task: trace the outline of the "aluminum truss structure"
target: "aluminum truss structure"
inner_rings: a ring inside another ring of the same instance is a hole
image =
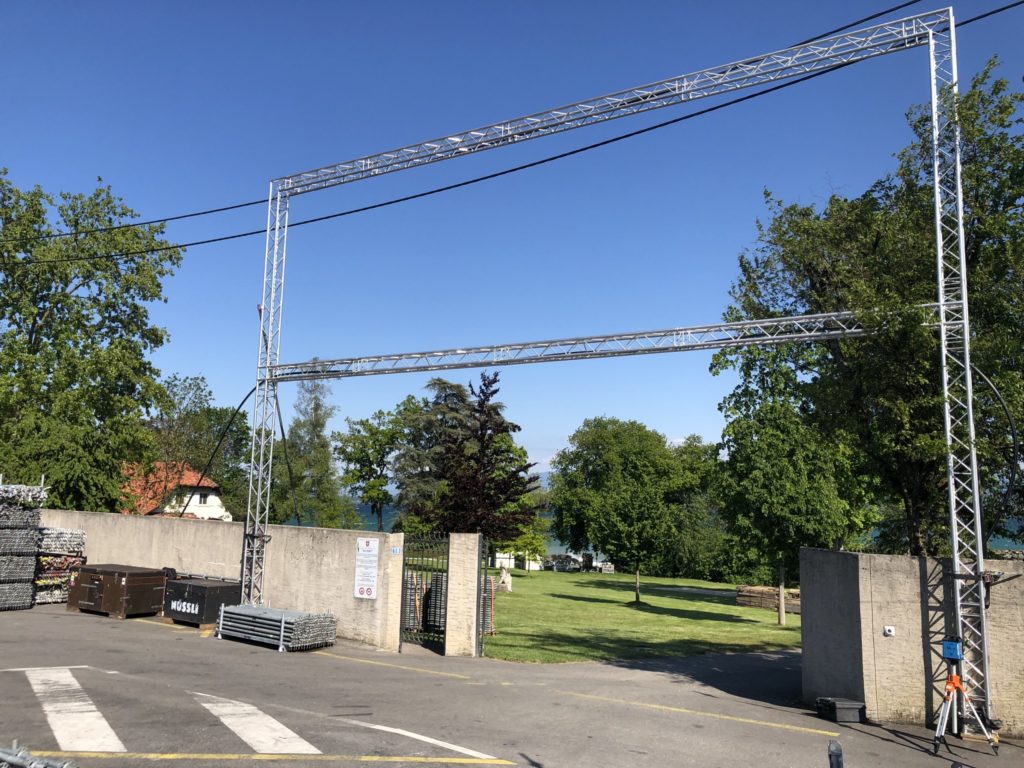
[[[831,69],[910,48],[928,46],[930,58],[939,315],[950,515],[952,533],[954,622],[963,641],[966,657],[958,670],[971,697],[985,717],[992,719],[984,606],[984,552],[974,431],[958,124],[955,114],[957,86],[955,29],[951,7],[828,37],[763,55],[431,140],[276,179],[271,181],[253,425],[252,458],[242,572],[244,603],[260,605],[263,600],[266,535],[278,383],[284,381],[599,357],[828,338],[863,332],[851,317],[832,315],[623,335],[287,365],[279,365],[288,211],[290,197],[678,104]]]
[[[975,439],[968,300],[961,175],[960,130],[956,115],[958,91],[955,27],[951,8],[948,24],[929,30],[928,43],[930,55],[934,201],[945,431],[947,450],[947,478],[951,536],[952,581],[946,594],[953,593],[955,626],[963,642],[964,657],[957,665],[968,695],[986,720],[993,721],[987,640],[983,521]],[[969,710],[962,698],[955,710],[963,720]]]
[[[840,312],[629,333],[563,339],[334,360],[315,360],[303,363],[278,365],[270,370],[274,382],[346,378],[362,376],[515,365],[746,346],[760,346],[861,336],[868,334],[852,312]]]

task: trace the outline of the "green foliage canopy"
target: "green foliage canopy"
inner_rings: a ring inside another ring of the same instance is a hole
[[[160,237],[164,227],[151,225],[54,238],[54,232],[102,229],[130,221],[138,216],[104,185],[89,194],[62,193],[54,197],[41,189],[19,190],[0,169],[0,332],[0,471],[8,481],[37,482],[43,474],[50,489],[50,503],[72,509],[116,511],[123,489],[123,464],[138,461],[151,447],[143,421],[146,410],[156,405],[161,391],[149,354],[168,339],[165,331],[151,323],[147,303],[163,300],[163,281],[180,262],[181,252]],[[102,257],[125,253],[138,253],[114,259]]]
[[[283,459],[287,450],[288,462],[276,460],[272,516],[275,522],[283,522],[293,517],[290,496],[294,499],[301,523],[318,527],[358,529],[362,527],[362,521],[350,497],[342,494],[340,476],[336,466],[327,431],[327,423],[337,409],[328,402],[329,386],[321,381],[304,381],[299,383],[299,394],[295,407],[296,412],[287,432],[288,442],[277,455]]]
[[[937,300],[931,169],[931,132],[927,110],[918,107],[908,114],[915,141],[899,155],[898,169],[853,200],[834,195],[822,210],[768,199],[772,218],[760,231],[758,248],[740,257],[740,272],[725,319],[734,320],[819,312],[854,311],[871,334],[868,338],[836,340],[811,346],[792,344],[772,354],[756,349],[720,352],[712,369],[737,368],[742,382],[722,406],[731,420],[726,443],[757,438],[765,420],[776,425],[779,455],[799,456],[833,479],[851,513],[863,513],[865,504],[902,510],[901,535],[881,540],[894,550],[918,554],[941,554],[948,537],[945,462],[939,347],[928,312],[918,306]],[[1024,419],[1024,304],[1024,137],[1020,134],[1022,94],[1011,92],[1006,81],[994,79],[991,61],[958,102],[962,136],[965,231],[973,363],[997,383],[1019,423]],[[990,521],[999,507],[998,497],[1006,482],[1008,426],[991,394],[979,385],[975,389],[978,442],[984,486],[994,490],[982,501]],[[825,451],[816,457],[807,452],[816,445]],[[738,398],[748,407],[736,409]],[[793,415],[782,414],[783,403]]]
[[[399,492],[398,503],[403,515],[403,526],[410,522],[442,532],[480,532],[489,540],[506,541],[517,537],[536,517],[537,509],[523,500],[538,482],[526,452],[514,442],[513,435],[521,428],[504,417],[502,404],[497,400],[499,375],[483,372],[478,386],[464,387],[435,377],[428,385],[431,396],[420,400],[408,399],[398,408],[402,429],[401,447],[395,460],[395,475]]]
[[[572,550],[581,551],[592,547],[608,556],[613,562],[630,566],[639,575],[644,563],[661,550],[672,529],[672,510],[668,495],[679,486],[680,466],[663,436],[638,422],[599,417],[586,420],[569,439],[569,447],[559,452],[552,461],[551,503],[554,511],[553,528],[557,537]]]

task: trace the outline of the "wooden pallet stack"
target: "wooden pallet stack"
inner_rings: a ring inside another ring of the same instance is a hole
[[[778,587],[737,585],[736,605],[766,609],[778,611]],[[799,614],[801,610],[800,605],[800,589],[786,589],[785,609],[787,613]]]

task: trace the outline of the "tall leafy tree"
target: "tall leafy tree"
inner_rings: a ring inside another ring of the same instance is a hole
[[[354,420],[347,419],[348,432],[335,432],[332,437],[336,455],[344,467],[342,484],[358,493],[362,503],[367,504],[376,518],[378,531],[383,531],[383,510],[394,502],[394,497],[390,490],[393,484],[393,459],[400,446],[403,432],[399,418],[394,411],[377,411],[370,418]]]
[[[350,497],[342,494],[340,474],[335,464],[327,429],[328,422],[337,409],[328,403],[329,387],[322,381],[305,381],[299,383],[299,392],[295,407],[296,413],[287,432],[287,448],[274,455],[283,459],[286,449],[290,461],[283,467],[290,472],[281,473],[283,461],[275,461],[277,494],[275,500],[275,517],[286,519],[292,507],[283,496],[286,489],[296,501],[301,523],[326,528],[361,528],[361,521]]]
[[[723,410],[729,420],[723,434],[723,446],[728,455],[722,486],[723,511],[735,537],[756,544],[759,551],[777,569],[779,592],[779,623],[785,623],[784,593],[787,571],[795,574],[800,546],[831,547],[862,529],[872,519],[850,505],[849,469],[843,458],[843,446],[826,441],[801,413],[792,393],[796,388],[792,370],[784,364],[784,353],[774,350],[758,350],[746,360],[757,359],[758,387],[741,387],[725,400]]]
[[[492,540],[508,540],[519,535],[522,526],[531,522],[536,517],[537,508],[522,501],[536,485],[537,481],[525,451],[514,443],[513,435],[521,428],[504,417],[502,404],[497,400],[499,375],[483,372],[478,386],[470,384],[469,389],[437,378],[427,384],[432,396],[417,402],[407,401],[401,408],[404,431],[403,445],[396,462],[401,511],[433,529],[448,532],[478,532]]]
[[[592,547],[605,554],[618,565],[631,568],[635,574],[634,601],[640,603],[640,574],[645,564],[664,548],[665,541],[672,533],[673,513],[669,495],[679,486],[679,464],[663,436],[638,422],[599,417],[587,420],[569,439],[569,447],[559,452],[552,462],[551,504],[554,512],[553,527],[556,536],[573,550],[580,551]]]
[[[880,539],[909,554],[940,554],[948,538],[945,463],[939,347],[929,312],[917,307],[936,299],[934,220],[932,204],[930,124],[926,110],[917,108],[908,115],[916,140],[899,155],[898,170],[855,199],[834,196],[822,210],[770,200],[771,221],[760,229],[759,247],[740,258],[740,272],[726,316],[729,320],[810,312],[855,311],[871,334],[868,338],[837,340],[811,347],[789,345],[781,362],[793,375],[779,380],[805,426],[836,449],[860,479],[852,488],[872,493],[879,508],[899,507],[902,513],[902,535]],[[1020,131],[1022,94],[1011,92],[1007,82],[993,78],[994,62],[975,78],[958,103],[962,133],[965,233],[974,363],[994,380],[1018,421],[1024,416],[1024,342],[1018,329],[1024,326],[1024,297],[1019,280],[1024,271],[1024,141]],[[986,488],[991,490],[982,504],[991,521],[1006,481],[1007,424],[992,395],[979,383],[976,389],[978,444]],[[760,352],[749,350],[719,354],[715,364],[739,368],[741,389],[756,393],[760,403],[776,402],[760,388]],[[846,496],[854,509],[858,500]]]
[[[137,214],[103,185],[88,194],[48,194],[38,187],[20,191],[0,169],[0,446],[0,472],[9,480],[36,482],[45,474],[51,503],[69,508],[116,511],[122,491],[122,466],[145,456],[152,446],[143,422],[146,410],[156,405],[161,388],[149,355],[167,340],[166,332],[151,322],[148,303],[163,300],[163,281],[180,261],[181,253],[160,237],[164,227],[157,225],[110,229],[137,218]],[[82,232],[69,237],[51,237],[62,231]]]
[[[651,570],[662,575],[687,577],[715,581],[729,580],[736,577],[731,562],[730,550],[736,543],[730,539],[719,498],[721,467],[717,444],[704,442],[698,435],[691,435],[671,448],[679,467],[677,483],[667,496],[673,506],[673,526],[664,546],[652,563]]]

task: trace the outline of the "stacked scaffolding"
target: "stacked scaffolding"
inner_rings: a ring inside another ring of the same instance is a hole
[[[86,561],[84,556],[85,532],[81,530],[43,527],[39,529],[38,555],[35,567],[35,604],[67,603],[68,591],[72,571],[84,565]]]
[[[30,609],[33,604],[35,565],[38,543],[39,508],[44,504],[47,494],[42,486],[0,485],[0,611]]]
[[[284,610],[261,606],[240,605],[236,606],[222,606],[218,622],[217,635],[222,639],[242,640],[277,647],[279,651],[299,651],[334,645],[337,635],[337,618],[328,613],[318,614]]]

